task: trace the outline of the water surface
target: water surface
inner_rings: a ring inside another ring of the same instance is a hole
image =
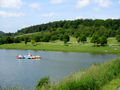
[[[14,85],[12,86],[18,85],[24,88],[30,88],[35,87],[37,81],[41,78],[45,76],[50,76],[50,80],[53,81],[57,80],[58,79],[62,78],[72,73],[81,69],[88,68],[91,64],[102,63],[118,56],[119,55],[106,55],[96,54],[78,53],[73,53],[57,52],[39,51],[34,51],[16,50],[0,50],[0,85],[4,86],[7,85]],[[25,55],[29,53],[29,52],[34,55],[38,55],[42,56],[42,59],[40,60],[31,60],[27,59],[21,60],[16,59],[16,56],[20,54],[23,55]]]

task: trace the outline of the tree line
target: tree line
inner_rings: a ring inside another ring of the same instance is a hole
[[[64,42],[64,44],[68,44],[66,43],[70,41],[70,37],[72,36],[70,36],[66,33],[60,34],[62,33],[52,33],[46,32],[42,32],[37,34],[24,35],[15,37],[16,36],[12,37],[14,36],[5,36],[1,38],[0,39],[0,45],[3,44],[19,43],[24,42],[26,45],[28,42],[32,42],[30,43],[35,44],[37,42],[54,42],[56,40],[60,40]],[[93,34],[90,40],[91,43],[94,43],[94,46],[106,46],[107,44],[107,39],[109,38],[104,35],[101,36],[101,38],[98,34],[94,33],[96,34]],[[84,44],[85,43],[87,42],[87,36],[83,34],[79,36],[76,38],[76,39],[79,44],[80,42]],[[120,41],[120,35],[116,35],[116,39],[119,43]]]
[[[24,42],[26,44],[29,42],[33,42],[31,43],[38,42],[46,42],[58,40],[64,41],[64,43],[66,43],[70,40],[70,36],[66,34],[62,35],[58,36],[60,35],[53,35],[47,32],[43,33],[42,33],[30,35],[15,36],[2,36],[0,39],[0,45],[3,44],[19,43]]]
[[[114,37],[117,35],[115,34],[120,34],[120,19],[110,19],[104,20],[98,19],[94,20],[90,19],[80,19],[76,20],[68,20],[60,21],[50,22],[46,24],[37,25],[24,28],[15,33],[15,35],[19,35],[23,34],[32,33],[44,31],[47,31],[52,32],[57,31],[58,28],[62,28],[62,31],[60,32],[64,32],[63,31],[68,33],[70,35],[77,37],[83,34],[84,34],[88,37],[90,37],[95,33],[96,33],[101,36],[102,35],[104,34],[105,36],[110,37]]]
[[[64,41],[64,43],[67,43],[70,39],[70,37],[74,37],[76,38],[78,43],[80,42],[85,43],[87,39],[87,37],[90,37],[91,39],[91,43],[94,43],[94,45],[99,45],[103,46],[107,44],[107,38],[110,37],[116,37],[117,41],[120,42],[120,19],[112,19],[102,20],[98,19],[94,20],[90,19],[78,19],[80,20],[76,20],[70,21],[71,20],[65,21],[61,21],[51,22],[46,24],[36,25],[37,26],[32,26],[19,30],[15,33],[7,33],[3,35],[0,36],[0,44],[17,43],[24,41],[26,45],[28,41],[33,43],[36,42],[46,42],[58,40]],[[35,33],[36,32],[38,33]]]

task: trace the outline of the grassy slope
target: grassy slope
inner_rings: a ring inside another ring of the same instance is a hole
[[[73,74],[66,78],[61,80],[56,83],[52,84],[51,87],[43,87],[41,88],[37,87],[38,89],[36,90],[47,90],[45,89],[50,90],[115,90],[114,88],[118,87],[119,83],[120,83],[120,79],[115,79],[115,78],[119,76],[120,70],[120,58],[117,58],[117,59],[110,61],[107,62],[103,64],[93,65],[89,68],[85,70],[79,71]],[[111,86],[115,81],[117,84],[115,84],[112,86]],[[114,78],[115,80],[114,82]]]
[[[116,89],[120,88],[120,73],[116,78],[111,81],[102,87],[101,90],[118,90]]]
[[[95,47],[91,46],[94,44],[90,43],[90,39],[88,37],[87,43],[83,44],[81,43],[79,44],[77,43],[75,38],[71,38],[70,42],[68,42],[68,46],[65,46],[63,42],[59,41],[52,42],[46,43],[42,42],[36,43],[39,45],[34,46],[30,44],[32,43],[28,43],[26,46],[24,43],[12,44],[8,44],[0,45],[0,49],[19,49],[30,50],[28,49],[32,50],[36,50],[51,51],[58,51],[71,52],[75,52],[90,53],[107,53],[111,54],[112,53],[116,54],[120,53],[120,47],[118,46],[113,46],[99,47]],[[108,44],[111,45],[118,45],[118,42],[114,39],[116,38],[109,38],[108,40]],[[117,47],[117,51],[116,49]]]

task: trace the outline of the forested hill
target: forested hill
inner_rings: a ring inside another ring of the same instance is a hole
[[[0,31],[0,34],[4,34],[4,32],[2,31]]]
[[[98,19],[94,20],[90,19],[78,19],[80,20],[75,20],[69,21],[71,20],[60,21],[50,22],[50,23],[38,25],[32,26],[22,29],[15,33],[15,34],[19,35],[17,34],[23,34],[32,33],[44,31],[53,32],[55,32],[59,29],[57,28],[62,29],[60,30],[67,33],[67,34],[76,36],[76,37],[80,35],[81,34],[85,34],[87,36],[92,36],[94,32],[95,33],[98,33],[99,35],[103,35],[103,34],[109,37],[112,37],[116,35],[116,34],[120,34],[120,19],[112,19],[102,20]]]

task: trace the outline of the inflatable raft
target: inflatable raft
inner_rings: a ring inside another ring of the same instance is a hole
[[[15,57],[18,59],[25,59],[25,56],[20,55]]]
[[[18,59],[41,59],[41,56],[37,55],[36,56],[30,55],[24,56],[20,55],[15,57]]]

